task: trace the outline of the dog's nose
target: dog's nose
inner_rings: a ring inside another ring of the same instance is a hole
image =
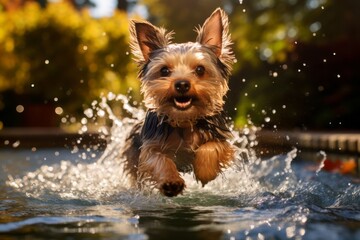
[[[175,87],[176,91],[182,94],[183,94],[189,91],[191,86],[190,82],[186,80],[180,80],[175,82]]]

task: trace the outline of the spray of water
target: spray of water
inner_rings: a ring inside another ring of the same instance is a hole
[[[99,128],[99,134],[108,140],[107,147],[98,160],[94,162],[87,162],[85,155],[82,162],[76,164],[71,161],[64,160],[57,164],[50,166],[44,165],[34,172],[27,173],[24,177],[16,178],[9,176],[8,185],[24,193],[30,197],[39,198],[45,198],[76,199],[86,199],[90,201],[99,201],[124,200],[130,203],[139,198],[148,199],[150,193],[151,199],[162,198],[156,191],[148,192],[140,192],[131,186],[128,177],[124,171],[124,160],[122,156],[125,140],[133,126],[145,116],[144,110],[131,104],[129,98],[123,95],[117,95],[110,93],[106,96],[102,97],[100,101],[95,101],[90,108],[84,111],[85,116],[90,120],[100,117],[113,121],[111,129]],[[232,128],[234,137],[230,142],[238,147],[234,166],[226,170],[215,180],[203,187],[194,180],[192,174],[185,174],[184,176],[187,186],[184,196],[193,196],[197,194],[208,194],[235,197],[242,194],[259,193],[276,180],[285,186],[277,187],[277,191],[286,191],[291,183],[291,161],[296,155],[296,150],[292,151],[280,161],[278,156],[266,161],[262,161],[257,157],[253,148],[257,144],[255,134],[257,128],[246,128],[241,131],[236,131]],[[110,103],[121,105],[123,110],[127,112],[128,117],[119,117],[114,114]],[[266,180],[267,184],[260,183],[268,176],[269,171],[274,171],[274,167],[280,169],[270,181]],[[84,120],[80,132],[84,133],[88,129],[86,125],[89,121]],[[78,151],[80,147],[74,146],[74,152]],[[98,146],[93,146],[95,150]]]
[[[246,128],[240,131],[232,130],[234,137],[230,143],[238,147],[235,164],[216,179],[203,187],[193,179],[192,174],[185,174],[186,188],[183,195],[175,198],[165,198],[155,190],[137,190],[132,187],[124,170],[123,159],[121,154],[124,147],[125,139],[132,127],[143,118],[145,113],[141,108],[133,107],[128,98],[122,95],[109,94],[92,104],[91,108],[85,110],[85,116],[89,121],[82,120],[81,133],[89,129],[86,124],[94,118],[99,117],[113,122],[111,129],[100,128],[101,137],[108,139],[107,147],[96,161],[90,159],[87,155],[80,154],[78,163],[68,160],[64,160],[54,165],[44,165],[22,177],[15,177],[9,176],[7,184],[19,193],[43,202],[68,203],[97,207],[108,206],[123,209],[137,209],[141,212],[168,209],[174,209],[191,206],[192,209],[210,211],[214,222],[224,223],[218,227],[222,230],[227,229],[226,233],[229,238],[244,239],[265,239],[269,236],[281,239],[303,239],[304,234],[313,234],[307,227],[308,221],[315,213],[316,217],[327,219],[323,213],[329,213],[331,222],[334,214],[340,213],[351,219],[359,219],[357,212],[346,211],[342,212],[337,209],[358,209],[360,192],[360,187],[342,176],[329,174],[323,171],[321,164],[317,171],[304,171],[304,167],[292,163],[298,152],[296,148],[286,154],[274,156],[268,159],[261,159],[257,157],[253,148],[257,144],[255,134],[257,128]],[[130,117],[117,117],[113,111],[112,103],[120,104]],[[45,220],[36,218],[17,223],[16,228]],[[128,217],[129,221],[133,221],[137,224],[139,216],[132,213]],[[74,220],[64,217],[57,221],[61,223]],[[325,232],[315,233],[315,236],[329,235],[326,228]],[[81,145],[74,147],[74,152],[80,152]],[[111,214],[112,210],[107,209],[100,214]],[[9,225],[2,225],[5,230],[9,229]],[[95,150],[99,146],[90,146]],[[48,217],[46,221],[54,221]],[[326,153],[321,153],[325,159]]]
[[[325,165],[326,158],[327,156],[325,152],[324,151],[320,151],[319,154],[320,154],[322,158],[319,165],[318,169],[316,171],[317,176],[318,174]]]

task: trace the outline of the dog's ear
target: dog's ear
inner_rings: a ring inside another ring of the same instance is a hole
[[[172,32],[166,34],[166,30],[163,28],[159,28],[154,26],[150,23],[145,21],[138,21],[132,20],[130,24],[130,44],[132,52],[135,56],[135,60],[139,63],[143,63],[149,61],[150,53],[155,50],[163,48],[170,44]]]
[[[198,28],[197,31],[198,32],[197,41],[201,44],[210,47],[216,55],[218,57],[221,59],[221,56],[228,54],[232,54],[230,46],[232,43],[230,38],[229,29],[229,24],[228,17],[222,9],[218,8],[211,14],[210,18],[207,18],[202,27]]]

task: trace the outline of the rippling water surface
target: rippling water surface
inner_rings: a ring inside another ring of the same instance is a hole
[[[124,172],[120,153],[127,133],[135,122],[143,116],[143,112],[131,107],[123,96],[110,96],[111,100],[122,102],[133,117],[119,120],[112,114],[111,109],[107,104],[109,97],[86,111],[86,115],[90,118],[97,113],[107,113],[107,117],[113,121],[113,127],[107,135],[109,143],[105,151],[98,150],[96,146],[82,149],[75,146],[71,149],[0,150],[0,239],[187,239],[360,239],[360,187],[356,180],[346,176],[325,172],[319,166],[300,160],[295,149],[285,154],[262,159],[256,156],[251,147],[257,142],[250,129],[246,129],[235,137],[233,144],[239,146],[237,164],[215,180],[202,188],[189,173],[184,176],[187,186],[183,195],[175,198],[166,198],[151,190],[140,191],[132,189]]]

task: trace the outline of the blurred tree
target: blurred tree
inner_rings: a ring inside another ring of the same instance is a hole
[[[357,56],[360,52],[360,30],[358,9],[360,9],[360,3],[349,0],[341,1],[326,0],[280,1],[264,1],[244,1],[241,7],[236,3],[231,18],[235,27],[233,34],[236,44],[240,71],[238,81],[232,81],[232,87],[241,84],[243,91],[239,96],[231,95],[232,102],[238,102],[237,121],[239,125],[245,124],[249,116],[255,124],[273,128],[291,128],[298,127],[304,129],[360,129],[356,123],[360,118],[355,112],[360,106],[360,99],[356,97],[358,89],[356,82],[360,75],[360,70],[356,67],[360,62]],[[241,78],[246,78],[245,84],[238,82]]]
[[[47,4],[47,0],[0,0],[0,6],[3,6],[6,11],[14,11],[19,9],[23,7],[26,3],[33,2],[38,2],[40,6],[44,8]]]
[[[236,117],[237,126],[244,126],[250,118],[255,125],[273,128],[294,128],[329,129],[336,128],[359,129],[360,116],[356,113],[360,106],[360,98],[358,97],[360,72],[359,67],[360,41],[360,1],[346,0],[341,1],[329,0],[263,0],[253,1],[222,0],[174,1],[158,0],[141,0],[148,8],[151,22],[176,31],[175,42],[191,41],[195,39],[194,27],[202,23],[216,7],[221,6],[230,14],[231,28],[237,60],[233,77],[230,81],[231,90],[228,95],[227,108],[230,115]],[[112,18],[93,20],[86,11],[76,11],[64,3],[54,4],[50,2],[44,11],[32,4],[25,5],[24,10],[0,11],[0,90],[3,94],[0,98],[0,108],[4,109],[5,103],[10,96],[20,102],[19,95],[35,94],[30,99],[38,98],[49,102],[58,97],[70,112],[76,112],[75,107],[82,103],[87,103],[102,92],[106,92],[110,89],[116,92],[126,92],[127,87],[137,88],[136,70],[129,56],[127,20],[125,13],[116,13]],[[4,10],[8,8],[6,4],[24,2],[0,0]],[[72,63],[67,72],[65,63]],[[64,48],[63,52],[51,48]],[[76,104],[76,96],[82,96]],[[119,3],[124,9],[124,1]]]
[[[204,20],[218,7],[222,5],[222,1],[218,0],[211,1],[205,0],[195,0],[197,1],[189,0],[176,1],[162,0],[142,0],[141,2],[147,5],[150,15],[149,20],[154,24],[164,27],[170,31],[174,30],[175,33],[174,38],[174,42],[181,42],[194,41],[196,37],[194,30],[199,24],[203,24]]]
[[[237,125],[244,126],[250,119],[255,125],[273,128],[332,129],[337,128],[360,129],[356,122],[360,122],[360,117],[356,113],[360,106],[360,98],[357,97],[358,87],[357,81],[360,75],[358,65],[360,65],[358,56],[360,52],[359,40],[360,30],[360,1],[346,0],[342,1],[328,0],[263,0],[253,1],[247,0],[239,1],[235,0],[217,1],[178,1],[172,2],[164,0],[142,0],[148,7],[150,15],[149,20],[158,25],[163,25],[170,30],[174,29],[176,33],[175,38],[176,42],[193,40],[192,28],[200,24],[217,6],[222,6],[230,15],[232,37],[235,43],[234,47],[237,58],[234,74],[230,82],[230,91],[228,95],[227,109],[231,116],[235,116]]]
[[[37,3],[27,4],[22,8],[12,12],[0,11],[0,61],[0,92],[2,96],[0,100],[0,121],[4,122],[5,127],[23,124],[18,118],[30,112],[36,117],[35,110],[29,111],[32,106],[47,106],[53,115],[56,107],[61,107],[64,112],[63,116],[82,116],[83,107],[89,106],[93,100],[110,91],[117,93],[127,93],[129,87],[137,90],[139,83],[136,79],[137,72],[129,54],[128,37],[128,20],[125,12],[116,12],[112,18],[94,19],[85,11],[79,12],[67,3],[52,3],[42,10]],[[22,114],[15,110],[20,105],[25,108]],[[139,94],[134,94],[134,98],[139,98]],[[39,119],[38,124],[42,124]]]

